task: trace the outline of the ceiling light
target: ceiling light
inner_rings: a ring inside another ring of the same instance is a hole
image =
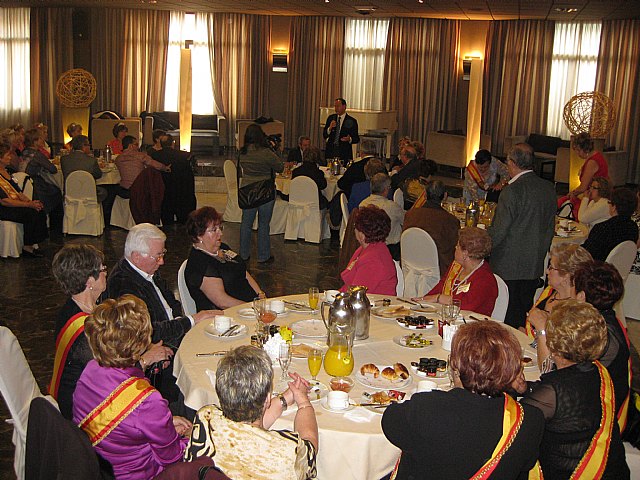
[[[418,0],[418,3],[423,4],[424,2],[424,0]]]
[[[574,13],[578,11],[578,8],[570,7],[557,7],[554,9],[556,12],[563,13]]]

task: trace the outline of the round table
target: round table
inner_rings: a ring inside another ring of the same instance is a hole
[[[339,189],[337,183],[341,176],[334,176],[325,172],[325,177],[327,181],[327,187],[321,191],[324,196],[327,200],[331,201]],[[289,176],[276,175],[275,181],[276,185],[276,189],[285,195],[289,195],[290,189],[291,177]]]
[[[589,232],[589,227],[585,224],[571,220],[571,225],[576,227],[575,230],[568,232],[560,227],[560,220],[557,216],[554,236],[552,241],[552,245],[558,245],[567,243],[582,244],[588,236]]]
[[[113,164],[101,169],[102,173],[102,177],[96,180],[96,185],[108,185],[119,184],[121,178],[118,170],[114,163]],[[52,175],[53,178],[60,190],[64,192],[64,179],[61,167],[58,164],[56,173]]]
[[[318,479],[374,479],[381,478],[392,470],[400,451],[387,440],[381,429],[382,411],[375,413],[363,407],[356,407],[344,413],[337,414],[324,410],[317,400],[313,402],[319,427],[319,451],[317,459]],[[248,327],[246,334],[235,338],[222,340],[207,335],[204,330],[208,322],[199,323],[187,333],[175,357],[174,374],[188,406],[196,410],[204,405],[218,403],[213,383],[214,375],[220,356],[197,357],[196,354],[222,351],[244,344],[248,344],[256,323],[255,319],[241,317],[238,313],[240,309],[250,307],[250,303],[224,310],[225,314],[233,318],[233,324],[243,324]],[[405,348],[393,342],[393,338],[415,332],[400,327],[394,319],[384,319],[371,315],[370,338],[355,342],[353,350],[355,367],[352,378],[364,363],[387,365],[401,361],[410,371],[412,381],[399,391],[411,392],[422,378],[413,373],[410,367],[411,361],[419,361],[419,357],[434,357],[446,360],[449,353],[441,348],[441,339],[437,334],[437,326],[421,331],[424,337],[433,340],[434,345],[419,349]],[[321,318],[319,314],[289,311],[286,315],[277,317],[276,325],[288,325],[300,319]],[[292,429],[295,408],[290,409],[273,425],[273,429]],[[310,378],[306,359],[293,358],[289,371],[301,373],[305,378]],[[514,333],[529,356],[535,359],[535,352],[525,334],[504,325]],[[363,391],[374,392],[357,381],[350,395],[352,402],[360,402]],[[326,346],[325,339],[295,337],[292,342]],[[540,376],[535,365],[525,370],[526,379],[535,380]],[[308,295],[290,295],[279,299],[296,302],[305,302]],[[431,378],[443,389],[449,389],[449,378]],[[318,376],[319,381],[328,386],[330,378],[323,369]],[[281,372],[281,368],[274,366],[274,382],[278,382]],[[386,297],[380,295],[368,295],[372,302]],[[468,317],[473,312],[462,312],[467,321],[474,321]]]

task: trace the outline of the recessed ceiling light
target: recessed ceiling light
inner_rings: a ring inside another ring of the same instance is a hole
[[[424,0],[418,0],[418,3],[423,4],[424,2]]]
[[[563,13],[574,13],[578,11],[578,8],[570,7],[557,7],[554,9],[556,12]]]

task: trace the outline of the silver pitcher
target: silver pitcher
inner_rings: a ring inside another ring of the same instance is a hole
[[[351,297],[349,293],[341,292],[335,296],[333,303],[323,301],[321,304],[321,313],[322,319],[328,332],[327,341],[327,345],[331,345],[332,341],[332,332],[348,333],[352,345],[354,340],[355,328],[355,314],[351,302]],[[325,306],[329,306],[329,311],[327,317],[325,317]]]
[[[340,175],[341,171],[342,163],[340,159],[341,158],[333,158],[328,161],[328,165],[330,170],[330,173],[335,176]]]
[[[371,304],[366,294],[368,288],[364,286],[351,286],[348,291],[350,298],[351,306],[354,312],[355,322],[355,340],[363,340],[369,337],[370,318]]]

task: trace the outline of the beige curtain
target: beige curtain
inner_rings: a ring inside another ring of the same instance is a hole
[[[546,132],[547,114],[554,36],[554,23],[550,21],[527,20],[491,22],[486,39],[484,72],[482,133],[492,136],[492,152],[499,154],[503,151],[504,136],[523,135]]]
[[[49,8],[39,7],[31,9],[30,26],[31,114],[32,123],[44,122],[49,128],[49,139],[56,142],[62,142],[64,133],[62,129],[60,111],[60,104],[56,96],[56,86],[58,78],[65,72],[73,67],[72,8]]]
[[[300,135],[308,135],[312,140],[312,144],[319,146],[323,144],[320,124],[319,109],[323,106],[332,106],[335,98],[342,96],[342,84],[344,57],[344,41],[345,19],[341,17],[294,17],[291,22],[288,73],[288,95],[285,137],[289,147],[295,146]]]
[[[235,145],[235,120],[240,119],[253,119],[259,116],[269,117],[268,93],[269,89],[269,66],[271,18],[267,16],[221,13],[214,13],[209,16],[208,23],[211,67],[214,80],[213,93],[216,104],[226,118],[229,126],[227,139],[230,145]]]
[[[629,154],[629,165],[627,173],[627,181],[634,183],[640,182],[640,170],[637,163],[640,158],[640,20],[628,20],[620,20],[604,21],[602,27],[596,82],[596,91],[600,91],[611,98],[616,108],[617,114],[617,125],[608,136],[607,143],[615,146],[617,150],[626,150]]]
[[[168,47],[170,12],[166,11],[119,9],[91,9],[91,27],[92,71],[97,81],[97,96],[92,106],[92,111],[113,110],[126,116],[139,116],[142,111],[155,111],[163,109],[167,51]]]
[[[383,109],[398,110],[398,135],[424,141],[429,131],[453,128],[455,123],[458,77],[458,62],[460,21],[411,18],[391,18],[387,40],[383,94]]]

